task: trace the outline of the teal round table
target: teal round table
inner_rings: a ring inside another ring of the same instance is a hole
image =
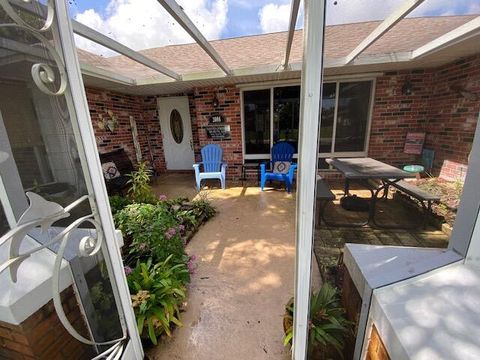
[[[420,165],[408,165],[403,167],[403,170],[410,173],[419,173],[424,171],[424,167]]]

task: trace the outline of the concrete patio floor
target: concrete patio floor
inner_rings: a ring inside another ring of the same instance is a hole
[[[291,359],[290,351],[282,345],[284,305],[293,294],[295,251],[294,239],[295,199],[283,190],[271,190],[263,192],[257,187],[234,186],[225,190],[215,189],[204,191],[202,196],[207,196],[218,210],[218,214],[203,226],[187,246],[187,252],[191,255],[195,254],[198,260],[197,267],[190,286],[186,311],[182,315],[183,327],[176,329],[172,337],[164,339],[155,347],[146,351],[150,359],[186,360],[191,359],[199,360],[232,359],[240,360],[263,359]],[[189,196],[194,186],[193,176],[167,175],[154,186],[155,191],[170,196]],[[314,283],[320,284],[318,267],[314,266]]]
[[[146,351],[150,359],[188,360],[253,359],[290,359],[290,351],[282,345],[282,320],[285,302],[293,295],[295,251],[294,241],[295,193],[289,195],[282,189],[276,190],[269,188],[263,193],[254,183],[250,186],[229,182],[227,190],[221,190],[216,182],[209,182],[207,188],[198,195],[194,187],[194,178],[193,174],[165,174],[154,180],[153,189],[158,195],[165,194],[169,198],[183,196],[191,199],[197,196],[207,197],[218,210],[218,214],[203,226],[187,246],[187,252],[198,259],[197,268],[191,282],[186,310],[182,315],[183,327],[176,329],[172,338],[165,338],[155,347]],[[370,228],[349,228],[327,227],[323,225],[315,233],[315,257],[319,264],[329,264],[338,257],[345,242],[412,246],[445,247],[448,243],[448,236],[431,227],[426,230],[386,230]],[[395,222],[407,224],[418,216],[402,204],[390,199],[379,203],[379,220],[385,222]],[[337,196],[336,201],[327,208],[329,219],[357,221],[364,217],[364,213],[347,212],[338,205],[343,186],[333,183],[331,187]],[[318,264],[314,263],[314,282],[317,288],[321,282]],[[353,188],[351,192],[367,198],[370,192]]]

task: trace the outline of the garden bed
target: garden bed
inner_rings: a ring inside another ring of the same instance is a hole
[[[193,201],[186,198],[167,199],[165,195],[155,196],[150,187],[150,173],[144,164],[140,164],[139,169],[131,175],[130,186],[127,197],[117,196],[110,197],[110,204],[116,228],[122,231],[124,238],[124,245],[122,249],[122,256],[134,310],[140,335],[145,345],[150,344],[156,345],[159,337],[171,336],[174,328],[182,325],[180,315],[186,303],[188,284],[195,268],[195,255],[188,255],[185,251],[185,247],[202,224],[215,215],[216,211],[205,198]]]
[[[463,188],[463,183],[460,181],[451,182],[440,178],[421,178],[423,179],[412,180],[412,183],[424,190],[432,194],[440,196],[441,199],[439,203],[432,204],[432,212],[439,218],[439,222],[446,222],[451,228],[453,225],[455,220],[456,214]]]

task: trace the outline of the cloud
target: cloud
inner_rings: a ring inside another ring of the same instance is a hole
[[[287,3],[288,4],[281,4],[269,3],[261,8],[258,14],[259,16],[261,32],[265,33],[283,31],[288,30],[288,25],[291,5]]]
[[[193,42],[191,38],[166,11],[156,0],[110,0],[104,15],[92,9],[88,9],[76,15],[74,19],[110,37],[135,50],[157,47],[166,45]],[[187,14],[207,39],[219,39],[228,22],[228,0],[184,0],[178,2]],[[88,51],[107,56],[115,54],[113,52],[78,36],[74,39],[78,47]]]

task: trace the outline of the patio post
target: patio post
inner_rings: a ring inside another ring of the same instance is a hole
[[[308,345],[308,326],[311,276],[312,248],[314,229],[315,198],[316,192],[315,186],[318,161],[318,145],[320,124],[323,63],[323,45],[324,37],[325,1],[305,0],[304,46],[301,89],[301,94],[299,138],[298,179],[296,218],[296,254],[294,332],[292,359],[297,360],[306,359]]]

